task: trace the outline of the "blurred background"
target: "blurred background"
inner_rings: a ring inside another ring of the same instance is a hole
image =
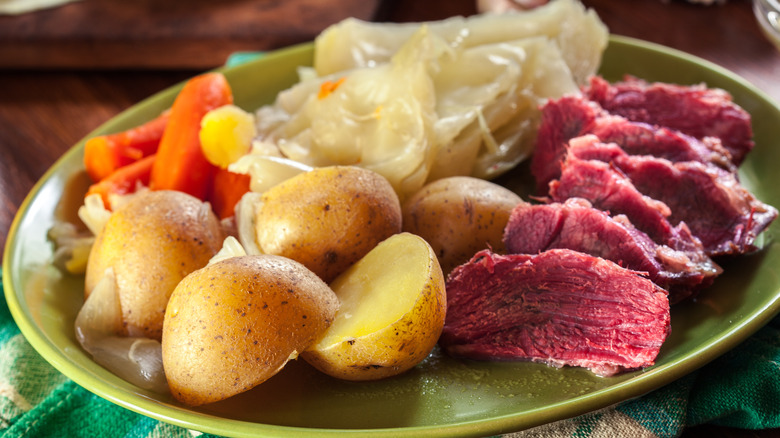
[[[485,9],[500,10],[509,7],[533,7],[547,0],[428,0],[423,2],[407,0],[240,0],[169,2],[146,0],[0,0],[0,69],[208,69],[221,65],[230,54],[237,51],[268,50],[311,40],[327,26],[349,16],[376,21],[407,21],[434,20],[456,15],[469,15]],[[620,0],[585,0],[584,4],[595,9],[614,33],[629,36],[640,36],[651,41],[674,46],[691,53],[717,61],[719,54],[738,46],[748,56],[777,56],[770,44],[745,44],[746,37],[761,34],[761,27],[754,18],[750,0],[631,0],[631,13]],[[765,13],[778,0],[755,0]],[[660,21],[671,21],[690,24],[671,30]]]

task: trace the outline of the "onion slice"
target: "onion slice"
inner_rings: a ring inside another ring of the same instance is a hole
[[[75,323],[75,331],[78,341],[97,363],[123,379],[141,388],[163,394],[169,391],[163,368],[162,359],[161,342],[152,339],[136,337],[121,337],[117,335],[122,325],[122,316],[120,303],[116,288],[116,280],[113,269],[109,268],[88,297],[78,314]]]

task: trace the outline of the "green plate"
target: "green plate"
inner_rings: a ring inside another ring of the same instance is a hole
[[[3,263],[6,298],[11,311],[24,336],[45,359],[78,384],[116,404],[159,420],[205,432],[241,437],[268,435],[287,436],[328,436],[351,432],[390,437],[413,436],[483,436],[518,430],[578,415],[638,396],[680,378],[737,345],[780,311],[780,248],[772,242],[780,222],[776,222],[764,236],[764,248],[757,253],[724,262],[725,273],[695,301],[676,306],[672,312],[672,331],[653,368],[604,379],[578,368],[557,369],[534,363],[488,363],[452,359],[435,351],[424,363],[402,376],[378,382],[356,383],[335,380],[320,374],[299,360],[260,387],[229,400],[198,408],[187,407],[166,396],[160,396],[128,384],[94,363],[80,348],[73,334],[73,321],[82,301],[83,278],[62,276],[49,266],[52,250],[45,233],[58,215],[72,211],[75,203],[63,194],[79,199],[83,192],[82,141],[65,154],[40,180],[21,207],[9,234]],[[752,113],[757,146],[740,170],[743,182],[763,201],[780,206],[780,173],[773,167],[780,162],[780,141],[775,133],[780,121],[780,109],[771,99],[739,77],[712,64],[666,48],[634,40],[612,36],[600,71],[607,79],[618,80],[626,73],[650,80],[687,84],[702,82],[731,91],[736,102]],[[225,70],[239,105],[249,109],[272,101],[276,93],[297,81],[296,66],[313,62],[311,43],[271,53],[261,59]],[[139,103],[97,129],[90,136],[132,127],[152,117],[170,105],[179,87],[174,87]]]

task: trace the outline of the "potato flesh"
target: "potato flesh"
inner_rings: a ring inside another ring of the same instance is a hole
[[[360,274],[344,275],[330,285],[337,292],[341,305],[340,309],[327,337],[319,342],[320,346],[342,342],[347,338],[357,338],[369,335],[396,322],[413,308],[427,279],[427,270],[420,270],[429,264],[427,252],[419,251],[405,251],[408,242],[395,239],[388,242],[383,251],[404,256],[380,259],[385,252],[373,252],[364,257],[353,270]],[[370,315],[365,313],[369,306],[372,311]]]
[[[430,246],[420,237],[407,233],[400,233],[384,241],[332,283],[332,287],[343,303],[344,310],[339,311],[333,324],[319,341],[300,355],[315,368],[334,377],[356,381],[381,379],[402,373],[412,368],[428,356],[437,342],[442,330],[446,313],[446,295],[443,275]]]
[[[205,114],[201,121],[201,128],[199,132],[199,138],[204,155],[209,162],[222,168],[226,167],[248,153],[251,147],[251,143],[256,134],[255,121],[253,115],[234,105],[225,105],[211,110]]]

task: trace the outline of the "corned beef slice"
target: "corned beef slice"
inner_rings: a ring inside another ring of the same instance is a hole
[[[498,255],[486,250],[477,254],[467,263],[455,269],[447,280],[448,312],[440,344],[445,351],[453,356],[482,360],[528,360],[560,367],[565,365],[585,367],[599,375],[608,376],[622,371],[651,366],[670,330],[669,302],[665,291],[646,278],[607,260],[565,249],[552,249],[536,255]]]
[[[698,291],[711,284],[722,271],[703,251],[677,251],[665,245],[658,245],[644,233],[636,229],[625,216],[610,217],[606,212],[593,208],[589,202],[580,198],[570,198],[564,203],[554,203],[537,205],[525,204],[518,205],[512,212],[504,233],[504,242],[509,253],[534,254],[553,248],[564,248],[582,252],[609,260],[629,269],[646,272],[651,280],[669,291],[669,299],[672,304],[694,295]]]
[[[553,201],[562,202],[570,198],[585,198],[596,208],[607,211],[614,215],[625,215],[636,228],[649,235],[655,242],[666,245],[676,250],[689,251],[704,251],[701,242],[692,235],[684,223],[673,227],[666,218],[672,213],[666,204],[652,199],[640,193],[626,176],[609,163],[593,160],[582,160],[574,156],[569,156],[564,164],[560,179],[550,182],[549,196]]]
[[[700,140],[677,131],[662,127],[655,127],[645,123],[630,121],[622,117],[613,115],[605,115],[596,119],[596,124],[588,131],[607,143],[612,142],[617,144],[627,153],[631,155],[649,155],[674,161],[695,161],[714,164],[732,172],[736,172],[737,167],[732,161],[730,152],[724,148],[719,139],[715,137],[710,137]]]
[[[670,209],[669,222],[676,224],[683,222],[688,226],[692,234],[702,241],[705,251],[710,255],[717,255],[745,253],[755,249],[752,242],[777,216],[776,209],[758,200],[740,184],[735,174],[712,165],[689,161],[673,163],[665,159],[648,156],[628,155],[614,144],[604,144],[592,136],[585,136],[569,141],[568,155],[580,159],[601,160],[609,163],[624,173],[638,191],[651,198],[662,202]],[[637,224],[633,216],[626,213],[633,223]],[[615,209],[602,206],[612,212],[617,213]]]
[[[620,116],[610,114],[602,109],[597,103],[578,95],[569,95],[556,100],[550,100],[542,108],[542,119],[538,133],[535,154],[532,159],[531,170],[537,182],[537,192],[544,193],[550,180],[557,178],[560,173],[560,165],[565,155],[566,144],[573,138],[587,134],[594,134],[604,142],[615,142],[627,153],[633,155],[650,155],[675,161],[697,161],[715,164],[730,171],[736,171],[736,166],[732,161],[730,152],[724,148],[719,139],[714,137],[707,137],[701,140],[665,127],[653,126],[646,123],[632,121]]]
[[[587,98],[598,103],[609,113],[619,115],[631,120],[670,128],[700,139],[707,137],[718,137],[730,152],[734,163],[739,165],[746,155],[754,146],[750,114],[734,103],[730,95],[725,90],[708,88],[702,84],[687,86],[663,83],[649,83],[633,77],[628,77],[622,82],[612,84],[599,77],[592,77],[589,86],[584,88],[583,92]]]
[[[570,139],[577,137],[587,132],[592,127],[602,110],[597,104],[584,100],[578,96],[565,96],[557,100],[549,100],[541,109],[541,121],[537,133],[537,138],[534,153],[531,160],[530,169],[537,183],[537,193],[546,194],[548,182],[560,176],[560,167],[566,153],[566,145]]]

